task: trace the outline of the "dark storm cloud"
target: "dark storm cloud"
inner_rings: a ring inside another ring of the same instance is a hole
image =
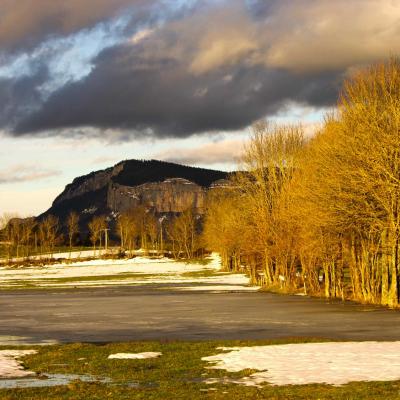
[[[67,82],[43,101],[39,94],[38,77],[32,77],[32,81],[6,82],[7,90],[1,89],[6,94],[6,116],[1,118],[0,123],[12,126],[14,135],[35,134],[62,134],[73,131],[85,133],[85,127],[98,128],[99,135],[107,135],[115,129],[123,131],[123,138],[143,135],[161,137],[185,137],[195,133],[236,130],[246,127],[256,120],[275,113],[291,102],[320,107],[334,104],[343,78],[353,69],[365,64],[381,60],[391,53],[400,52],[399,32],[400,4],[389,0],[298,0],[294,2],[289,0],[198,0],[170,2],[160,0],[160,4],[172,4],[177,5],[168,18],[160,11],[136,15],[127,26],[126,35],[119,44],[105,50],[92,61],[93,67],[90,73],[79,81]],[[37,19],[13,40],[2,39],[0,27],[0,43],[18,43],[19,38],[29,40],[29,32],[36,41],[52,32],[58,34],[68,33],[107,18],[129,5],[158,4],[158,1],[115,0],[111,9],[109,0],[86,1],[70,0],[68,11],[61,13],[63,23],[55,30],[44,28],[37,33],[31,26],[37,26]],[[54,21],[55,9],[66,2],[43,0],[37,0],[50,5],[43,15],[50,21]],[[24,89],[28,100],[17,105]],[[92,16],[89,11],[90,6],[99,8]],[[20,83],[22,90],[15,89]]]
[[[42,96],[39,87],[48,80],[48,72],[46,66],[42,66],[30,75],[23,76],[18,78],[0,78],[0,104],[2,105],[0,108],[0,128],[11,128],[16,125],[21,118],[37,109],[42,104]]]
[[[166,136],[184,137],[194,133],[219,130],[223,131],[243,128],[267,114],[276,112],[288,99],[318,106],[331,105],[337,96],[338,74],[326,73],[306,77],[294,76],[285,71],[269,70],[259,66],[235,65],[195,77],[175,59],[166,57],[152,62],[151,67],[147,64],[147,60],[142,58],[135,47],[125,45],[106,50],[97,58],[94,70],[86,79],[67,85],[52,95],[38,112],[34,113],[19,124],[16,129],[19,134],[84,126],[102,128],[118,128],[132,131],[136,135],[147,133],[149,128],[158,137]]]
[[[258,19],[259,18],[264,18],[274,12],[273,11],[274,7],[278,6],[280,1],[281,2],[285,0],[247,0],[247,6],[250,13],[252,14],[254,18]]]

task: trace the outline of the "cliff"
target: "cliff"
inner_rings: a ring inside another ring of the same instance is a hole
[[[67,216],[72,210],[80,214],[81,229],[86,230],[87,224],[94,215],[106,215],[110,220],[114,219],[122,212],[141,206],[147,207],[159,214],[178,214],[191,206],[197,214],[203,214],[207,190],[216,186],[224,186],[229,174],[225,172],[207,169],[196,168],[154,160],[148,161],[129,160],[121,162],[110,168],[96,172],[74,179],[54,201],[51,208],[39,218],[49,214],[57,216],[63,224]]]
[[[199,214],[203,214],[206,193],[206,189],[194,183],[182,178],[169,178],[162,182],[153,182],[133,187],[114,184],[109,185],[107,197],[107,206],[112,210],[116,212],[123,212],[141,205],[145,205],[158,213],[179,213],[191,207]]]
[[[114,176],[118,176],[122,171],[124,167],[124,163],[119,163],[113,167],[105,170],[94,172],[88,175],[81,177],[76,178],[71,184],[67,185],[63,192],[53,201],[53,206],[61,203],[72,198],[81,196],[87,193],[93,192],[103,188],[107,186],[110,182]]]

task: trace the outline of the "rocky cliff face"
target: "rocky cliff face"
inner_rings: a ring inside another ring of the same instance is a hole
[[[151,208],[158,213],[177,213],[182,212],[191,207],[198,214],[203,214],[207,189],[185,179],[179,178],[171,178],[162,182],[156,183],[148,183],[133,187],[114,184],[109,186],[107,198],[107,204],[110,209],[115,212],[124,212],[141,205]]]
[[[206,194],[209,189],[226,184],[228,173],[219,171],[189,167],[176,164],[157,161],[146,161],[128,160],[102,171],[98,171],[75,179],[54,201],[52,206],[45,214],[52,214],[58,216],[63,223],[70,211],[74,211],[81,215],[81,224],[85,225],[93,216],[102,214],[114,218],[120,213],[134,208],[138,206],[145,206],[151,208],[158,213],[178,213],[192,207],[197,214],[203,214]]]
[[[113,177],[118,175],[123,171],[124,165],[123,163],[119,163],[113,167],[105,170],[92,173],[83,177],[76,178],[71,184],[67,185],[64,191],[54,200],[53,205],[56,205],[73,198],[81,196],[87,193],[93,192],[108,186]]]

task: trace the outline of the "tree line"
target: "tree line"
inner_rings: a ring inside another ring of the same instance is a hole
[[[199,216],[194,213],[192,207],[177,215],[169,216],[156,214],[149,208],[145,206],[139,206],[120,214],[117,219],[114,234],[119,240],[119,244],[120,248],[129,253],[140,248],[145,252],[151,251],[158,254],[170,253],[176,259],[180,258],[191,259],[198,256],[201,252],[202,243],[200,239],[201,225],[201,220]],[[89,224],[90,238],[95,248],[98,239],[101,247],[101,232],[106,232],[104,238],[107,238],[107,222],[104,216],[94,217]]]
[[[170,216],[158,215],[147,206],[139,206],[118,215],[115,221],[108,216],[104,215],[96,215],[88,222],[86,230],[80,223],[80,215],[74,211],[70,212],[65,221],[61,221],[53,215],[49,215],[40,220],[33,218],[21,218],[11,215],[3,215],[0,220],[0,243],[4,250],[2,255],[8,259],[17,258],[28,258],[33,255],[38,254],[47,255],[51,258],[57,246],[67,246],[71,252],[76,244],[91,244],[93,249],[107,249],[110,242],[113,246],[119,246],[121,254],[131,254],[140,247],[146,254],[150,251],[159,254],[169,253],[175,258],[183,258],[190,259],[196,257],[203,252],[202,243],[200,236],[202,222],[200,216],[194,214],[193,210],[190,208],[179,214]]]
[[[269,287],[287,290],[304,290],[309,294],[321,295],[330,298],[345,298],[369,303],[398,306],[400,293],[400,94],[400,62],[393,58],[388,62],[370,67],[357,73],[345,82],[335,111],[328,114],[316,135],[311,138],[305,137],[303,126],[278,126],[261,122],[254,126],[250,142],[246,148],[240,173],[232,177],[232,189],[215,191],[210,194],[204,229],[204,238],[209,248],[220,252],[225,269],[237,270],[246,265],[253,281]]]
[[[9,215],[5,214],[0,219],[0,242],[4,250],[4,256],[8,259],[15,257],[27,258],[34,254],[43,253],[51,254],[56,246],[60,244],[59,227],[59,222],[58,218],[51,215],[47,216],[40,222],[32,217],[22,219],[14,215]]]

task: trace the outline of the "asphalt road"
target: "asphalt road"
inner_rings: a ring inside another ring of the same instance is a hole
[[[265,339],[291,337],[314,337],[359,340],[400,340],[400,312],[372,306],[364,306],[352,303],[333,302],[296,296],[283,296],[265,293],[223,293],[181,292],[154,288],[114,287],[110,288],[55,290],[9,291],[0,292],[0,344],[33,343],[43,343],[48,341],[67,342],[110,342],[134,340],[172,340],[239,339]]]

